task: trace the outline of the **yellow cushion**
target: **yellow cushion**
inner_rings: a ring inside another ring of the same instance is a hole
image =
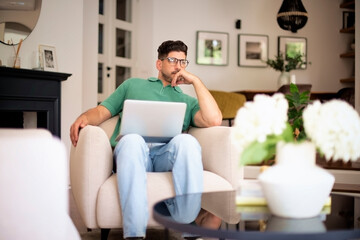
[[[222,113],[223,117],[223,119],[231,119],[235,118],[238,109],[242,107],[246,101],[246,97],[243,94],[237,93],[220,91],[210,90],[210,92],[214,98],[218,105]]]

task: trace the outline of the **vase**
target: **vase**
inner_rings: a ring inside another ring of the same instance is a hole
[[[280,76],[279,74],[277,85],[278,83],[278,88],[279,88],[284,85],[290,84],[291,82],[291,77],[289,72],[281,72]]]
[[[285,143],[281,142],[277,144],[276,155],[276,160],[274,165],[259,175],[258,179],[260,183],[270,211],[274,216],[289,218],[310,218],[319,215],[321,211],[328,199],[335,180],[334,176],[327,171],[321,168],[316,165],[316,153],[315,146],[312,142],[292,143]]]

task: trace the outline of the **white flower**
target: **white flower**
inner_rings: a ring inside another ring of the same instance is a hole
[[[253,102],[246,102],[244,106],[238,110],[234,123],[232,135],[236,145],[240,148],[240,152],[242,151],[254,141],[263,142],[265,141],[268,135],[278,135],[282,133],[286,127],[288,106],[288,103],[283,94],[277,93],[272,96],[264,95],[255,95]]]
[[[356,161],[360,156],[360,118],[357,112],[346,102],[339,100],[332,100],[323,104],[316,100],[313,104],[307,106],[303,113],[304,127],[306,134],[325,156],[327,160],[333,159],[335,161],[340,159],[347,163],[349,160]]]

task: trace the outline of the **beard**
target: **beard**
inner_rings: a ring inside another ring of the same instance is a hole
[[[166,82],[171,83],[173,78],[173,74],[174,75],[179,71],[175,71],[171,72],[171,75],[166,74],[165,72],[161,71],[161,74],[163,78]]]

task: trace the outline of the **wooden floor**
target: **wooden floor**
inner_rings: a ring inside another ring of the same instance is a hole
[[[85,226],[77,209],[71,190],[69,190],[69,196],[70,216],[80,235],[82,240],[100,240],[101,238],[100,230],[98,229],[88,231],[86,226]],[[165,234],[164,230],[151,229],[147,231],[147,235],[146,240],[160,240],[165,239]],[[108,240],[118,240],[123,239],[122,230],[120,229],[112,229],[109,235]],[[181,233],[170,231],[170,240],[177,240],[184,239],[181,237]]]

